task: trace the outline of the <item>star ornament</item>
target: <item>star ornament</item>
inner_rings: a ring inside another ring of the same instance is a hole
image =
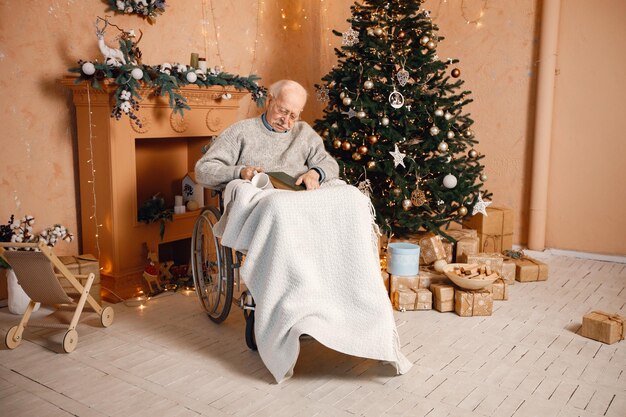
[[[396,168],[399,164],[406,168],[403,161],[406,155],[406,154],[400,152],[398,147],[397,144],[393,144],[395,148],[393,152],[389,152],[392,156],[394,160],[394,165]]]
[[[487,216],[486,208],[493,203],[491,201],[487,202],[486,202],[482,200],[482,196],[480,193],[474,206],[472,211],[472,215],[476,215],[477,213],[481,213],[485,216]]]

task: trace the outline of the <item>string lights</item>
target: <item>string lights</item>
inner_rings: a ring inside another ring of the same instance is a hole
[[[482,26],[481,20],[483,17],[487,8],[488,0],[479,0],[482,2],[480,11],[477,18],[471,18],[467,16],[467,11],[466,0],[461,0],[460,9],[462,17],[467,24],[474,24],[477,28]],[[437,7],[435,14],[430,16],[433,20],[437,19],[440,15],[442,3],[448,3],[448,0],[440,0]]]
[[[92,113],[90,93],[91,87],[87,84],[88,119],[89,131],[89,151],[90,157],[87,162],[91,169],[91,179],[87,182],[91,184],[93,201],[92,208],[93,212],[89,220],[93,220],[95,225],[95,240],[97,253],[96,258],[100,260],[99,232],[99,228],[103,226],[98,222],[97,213],[96,181],[93,147],[93,134]]]

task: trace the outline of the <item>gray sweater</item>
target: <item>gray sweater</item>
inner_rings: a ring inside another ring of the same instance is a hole
[[[337,162],[324,148],[323,140],[306,122],[300,121],[289,131],[285,133],[272,132],[266,128],[260,116],[259,117],[243,120],[232,125],[222,132],[195,166],[196,180],[202,185],[212,188],[223,188],[229,181],[240,178],[240,172],[246,166],[262,166],[266,172],[282,171],[296,178],[312,168],[319,168],[324,172],[326,181],[338,177],[339,170]]]

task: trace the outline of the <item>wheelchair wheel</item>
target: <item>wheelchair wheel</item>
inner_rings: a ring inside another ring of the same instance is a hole
[[[232,250],[221,245],[218,238],[213,233],[213,228],[221,216],[215,208],[210,207],[203,210],[195,222],[191,243],[192,247],[192,274],[197,295],[210,320],[220,324],[228,315],[231,307],[233,294],[233,284],[234,280]]]
[[[245,335],[246,341],[247,346],[253,351],[257,351],[257,346],[255,337],[254,332],[254,310],[244,310],[244,315],[246,323]]]

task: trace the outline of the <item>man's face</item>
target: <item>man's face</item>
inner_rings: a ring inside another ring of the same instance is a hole
[[[266,116],[267,121],[274,130],[281,133],[290,130],[299,119],[305,103],[305,97],[298,93],[286,90],[284,91],[277,97],[270,95]]]

